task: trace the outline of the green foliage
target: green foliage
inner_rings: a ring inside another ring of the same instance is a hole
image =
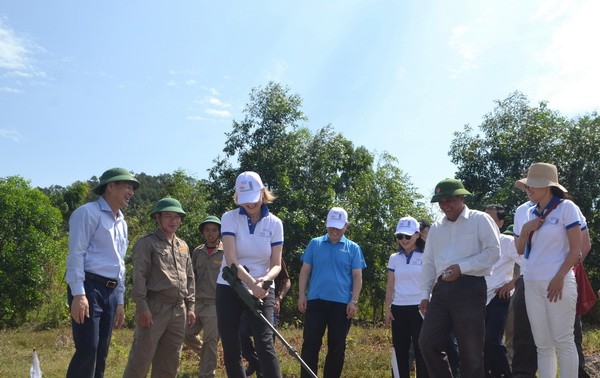
[[[17,176],[0,179],[0,249],[0,328],[17,326],[24,322],[28,311],[38,306],[43,302],[44,294],[48,289],[49,279],[54,278],[53,274],[60,273],[59,263],[62,257],[59,239],[62,222],[61,213],[51,205],[50,199],[39,190],[30,188],[29,182]]]
[[[385,285],[385,269],[388,257],[395,247],[392,241],[395,224],[401,215],[427,216],[425,210],[414,205],[419,196],[397,165],[397,161],[387,154],[381,156],[376,167],[374,155],[363,147],[356,147],[340,133],[335,132],[331,126],[325,126],[314,133],[299,124],[307,120],[301,110],[302,101],[298,95],[290,93],[288,88],[272,82],[265,87],[252,89],[243,122],[233,122],[233,130],[226,134],[228,138],[224,149],[225,157],[216,159],[210,172],[209,197],[212,202],[209,207],[212,214],[222,214],[225,210],[234,206],[231,199],[236,175],[249,169],[258,172],[264,182],[278,197],[269,209],[283,220],[285,237],[284,257],[292,279],[291,298],[297,297],[297,276],[301,266],[300,256],[309,240],[325,233],[325,220],[328,210],[336,204],[348,209],[351,225],[346,235],[363,247],[368,266],[364,271],[363,296],[371,305],[361,306],[361,316],[371,316],[374,322],[381,318]],[[293,303],[285,303],[282,313],[286,322],[297,312]],[[238,160],[236,168],[229,160],[234,158]]]
[[[527,198],[514,186],[514,182],[523,177],[529,165],[535,162],[547,162],[557,165],[560,183],[567,188],[582,212],[586,217],[592,240],[592,249],[585,263],[589,275],[595,288],[600,287],[600,258],[598,254],[600,238],[597,231],[600,226],[600,161],[597,157],[600,150],[600,116],[596,113],[569,119],[552,110],[543,102],[536,106],[531,106],[525,95],[515,92],[505,100],[497,101],[497,105],[493,112],[485,116],[479,129],[484,135],[474,134],[473,129],[467,125],[463,131],[455,133],[449,154],[458,168],[457,176],[474,195],[468,206],[480,208],[487,203],[500,203],[512,211]],[[512,222],[512,215],[507,224]]]

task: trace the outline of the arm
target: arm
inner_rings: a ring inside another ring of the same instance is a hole
[[[569,243],[569,252],[560,268],[549,284],[547,289],[548,293],[547,297],[552,303],[562,299],[562,291],[564,283],[564,277],[573,267],[579,260],[579,258],[581,251],[582,231],[577,225],[566,230]]]
[[[138,324],[142,327],[150,327],[153,323],[153,318],[147,302],[147,279],[150,274],[152,261],[151,256],[151,246],[146,243],[144,237],[136,242],[132,250],[133,274],[133,283],[131,291],[131,296],[136,304],[136,313],[138,320]]]
[[[72,317],[76,323],[81,324],[84,322],[85,318],[89,318],[89,306],[84,287],[85,274],[84,269],[84,265],[86,250],[93,235],[92,227],[90,227],[94,222],[94,220],[85,208],[78,208],[72,215],[69,221],[69,241],[68,239],[69,250],[66,262],[66,280],[69,285],[72,294],[74,298],[70,306],[70,312]]]
[[[276,286],[281,286],[280,289],[279,293],[275,296],[275,303],[274,310],[276,314],[280,314],[280,308],[282,299],[283,299],[291,287],[291,282],[289,278],[282,279],[280,283],[276,283]]]
[[[589,230],[590,229],[586,228],[585,229],[581,231],[582,236],[581,249],[582,257],[582,261],[586,258],[591,249],[591,241],[590,237]]]
[[[394,272],[388,269],[387,276],[386,292],[385,299],[385,326],[388,327],[391,325],[391,321],[394,320],[393,316],[391,312],[391,306],[393,299],[394,293],[395,279]]]
[[[274,280],[278,276],[281,271],[282,253],[283,247],[282,244],[271,246],[270,268],[266,275],[258,280],[261,284],[263,281]]]
[[[301,313],[305,313],[307,305],[307,300],[306,296],[309,278],[311,277],[312,266],[306,263],[303,263],[300,273],[299,278],[299,290],[298,308]]]
[[[347,318],[350,319],[356,314],[357,310],[357,304],[360,294],[362,287],[362,268],[357,268],[352,270],[352,295],[350,303],[347,304]]]
[[[187,314],[187,325],[188,329],[192,327],[195,322],[196,318],[195,313],[195,279],[193,266],[192,259],[188,252],[186,262],[187,260],[187,266],[186,270],[187,278],[187,296],[186,300]]]

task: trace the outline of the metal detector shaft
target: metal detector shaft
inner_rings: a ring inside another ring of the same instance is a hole
[[[259,317],[268,326],[287,348],[288,352],[300,362],[305,371],[309,373],[312,378],[319,378],[301,358],[293,346],[291,346],[275,328],[264,315],[261,308],[262,306],[262,300],[255,297],[243,286],[241,281],[237,276],[237,268],[233,263],[230,268],[229,266],[223,267],[222,276],[230,285],[254,315]],[[263,287],[266,291],[270,285],[270,282],[267,287]]]
[[[259,315],[260,317],[269,327],[285,346],[290,354],[294,357],[300,362],[302,366],[309,375],[314,378],[318,378],[317,376],[310,368],[302,359],[295,348],[287,342],[284,338],[269,321],[265,317],[261,312]]]

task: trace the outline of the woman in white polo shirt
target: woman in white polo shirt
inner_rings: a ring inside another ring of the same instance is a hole
[[[541,378],[557,377],[557,355],[559,361],[561,377],[578,377],[578,358],[573,335],[573,322],[576,312],[577,287],[572,268],[580,259],[582,248],[582,235],[579,209],[568,197],[566,189],[558,183],[557,169],[554,165],[546,163],[535,163],[530,166],[526,179],[516,181],[515,186],[525,191],[529,200],[535,204],[522,216],[526,219],[515,220],[515,226],[519,225],[520,229],[515,229],[515,234],[520,236],[517,240],[517,251],[525,256],[527,269],[523,275],[527,312],[537,350],[539,374]]]
[[[423,319],[419,310],[419,304],[421,300],[421,292],[420,285],[421,279],[423,251],[425,243],[420,237],[419,224],[415,218],[409,216],[399,219],[396,229],[397,247],[399,251],[389,257],[386,291],[386,300],[385,304],[386,312],[385,318],[386,326],[392,326],[392,340],[395,352],[399,378],[410,378],[409,351],[412,343],[414,350],[418,378],[428,377],[428,373],[422,357],[418,343],[419,336]]]
[[[281,270],[283,239],[283,228],[281,220],[270,212],[267,205],[276,198],[263,184],[259,174],[248,171],[240,174],[236,180],[234,201],[239,207],[222,215],[221,228],[224,256],[222,263],[222,268],[233,264],[237,267],[238,277],[252,293],[256,297],[262,299],[264,303],[262,310],[266,319],[272,319],[275,300],[273,283],[266,291],[262,286],[263,282],[274,280]],[[239,330],[242,313],[250,311],[224,278],[220,274],[217,280],[216,303],[219,333],[221,337],[227,377],[244,378],[245,372],[242,365]],[[253,314],[249,314],[255,345],[263,377],[281,377],[280,368],[273,342],[273,336],[270,327]]]

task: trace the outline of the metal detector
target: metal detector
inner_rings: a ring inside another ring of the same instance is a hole
[[[286,347],[290,355],[296,358],[301,364],[304,370],[313,378],[319,378],[301,358],[295,348],[288,343],[263,314],[262,309],[263,303],[261,299],[257,298],[253,295],[248,290],[237,276],[238,267],[233,263],[231,266],[225,266],[222,272],[222,276],[234,290],[254,315],[260,318],[267,325]],[[271,286],[272,281],[265,281],[262,286],[266,291]]]

